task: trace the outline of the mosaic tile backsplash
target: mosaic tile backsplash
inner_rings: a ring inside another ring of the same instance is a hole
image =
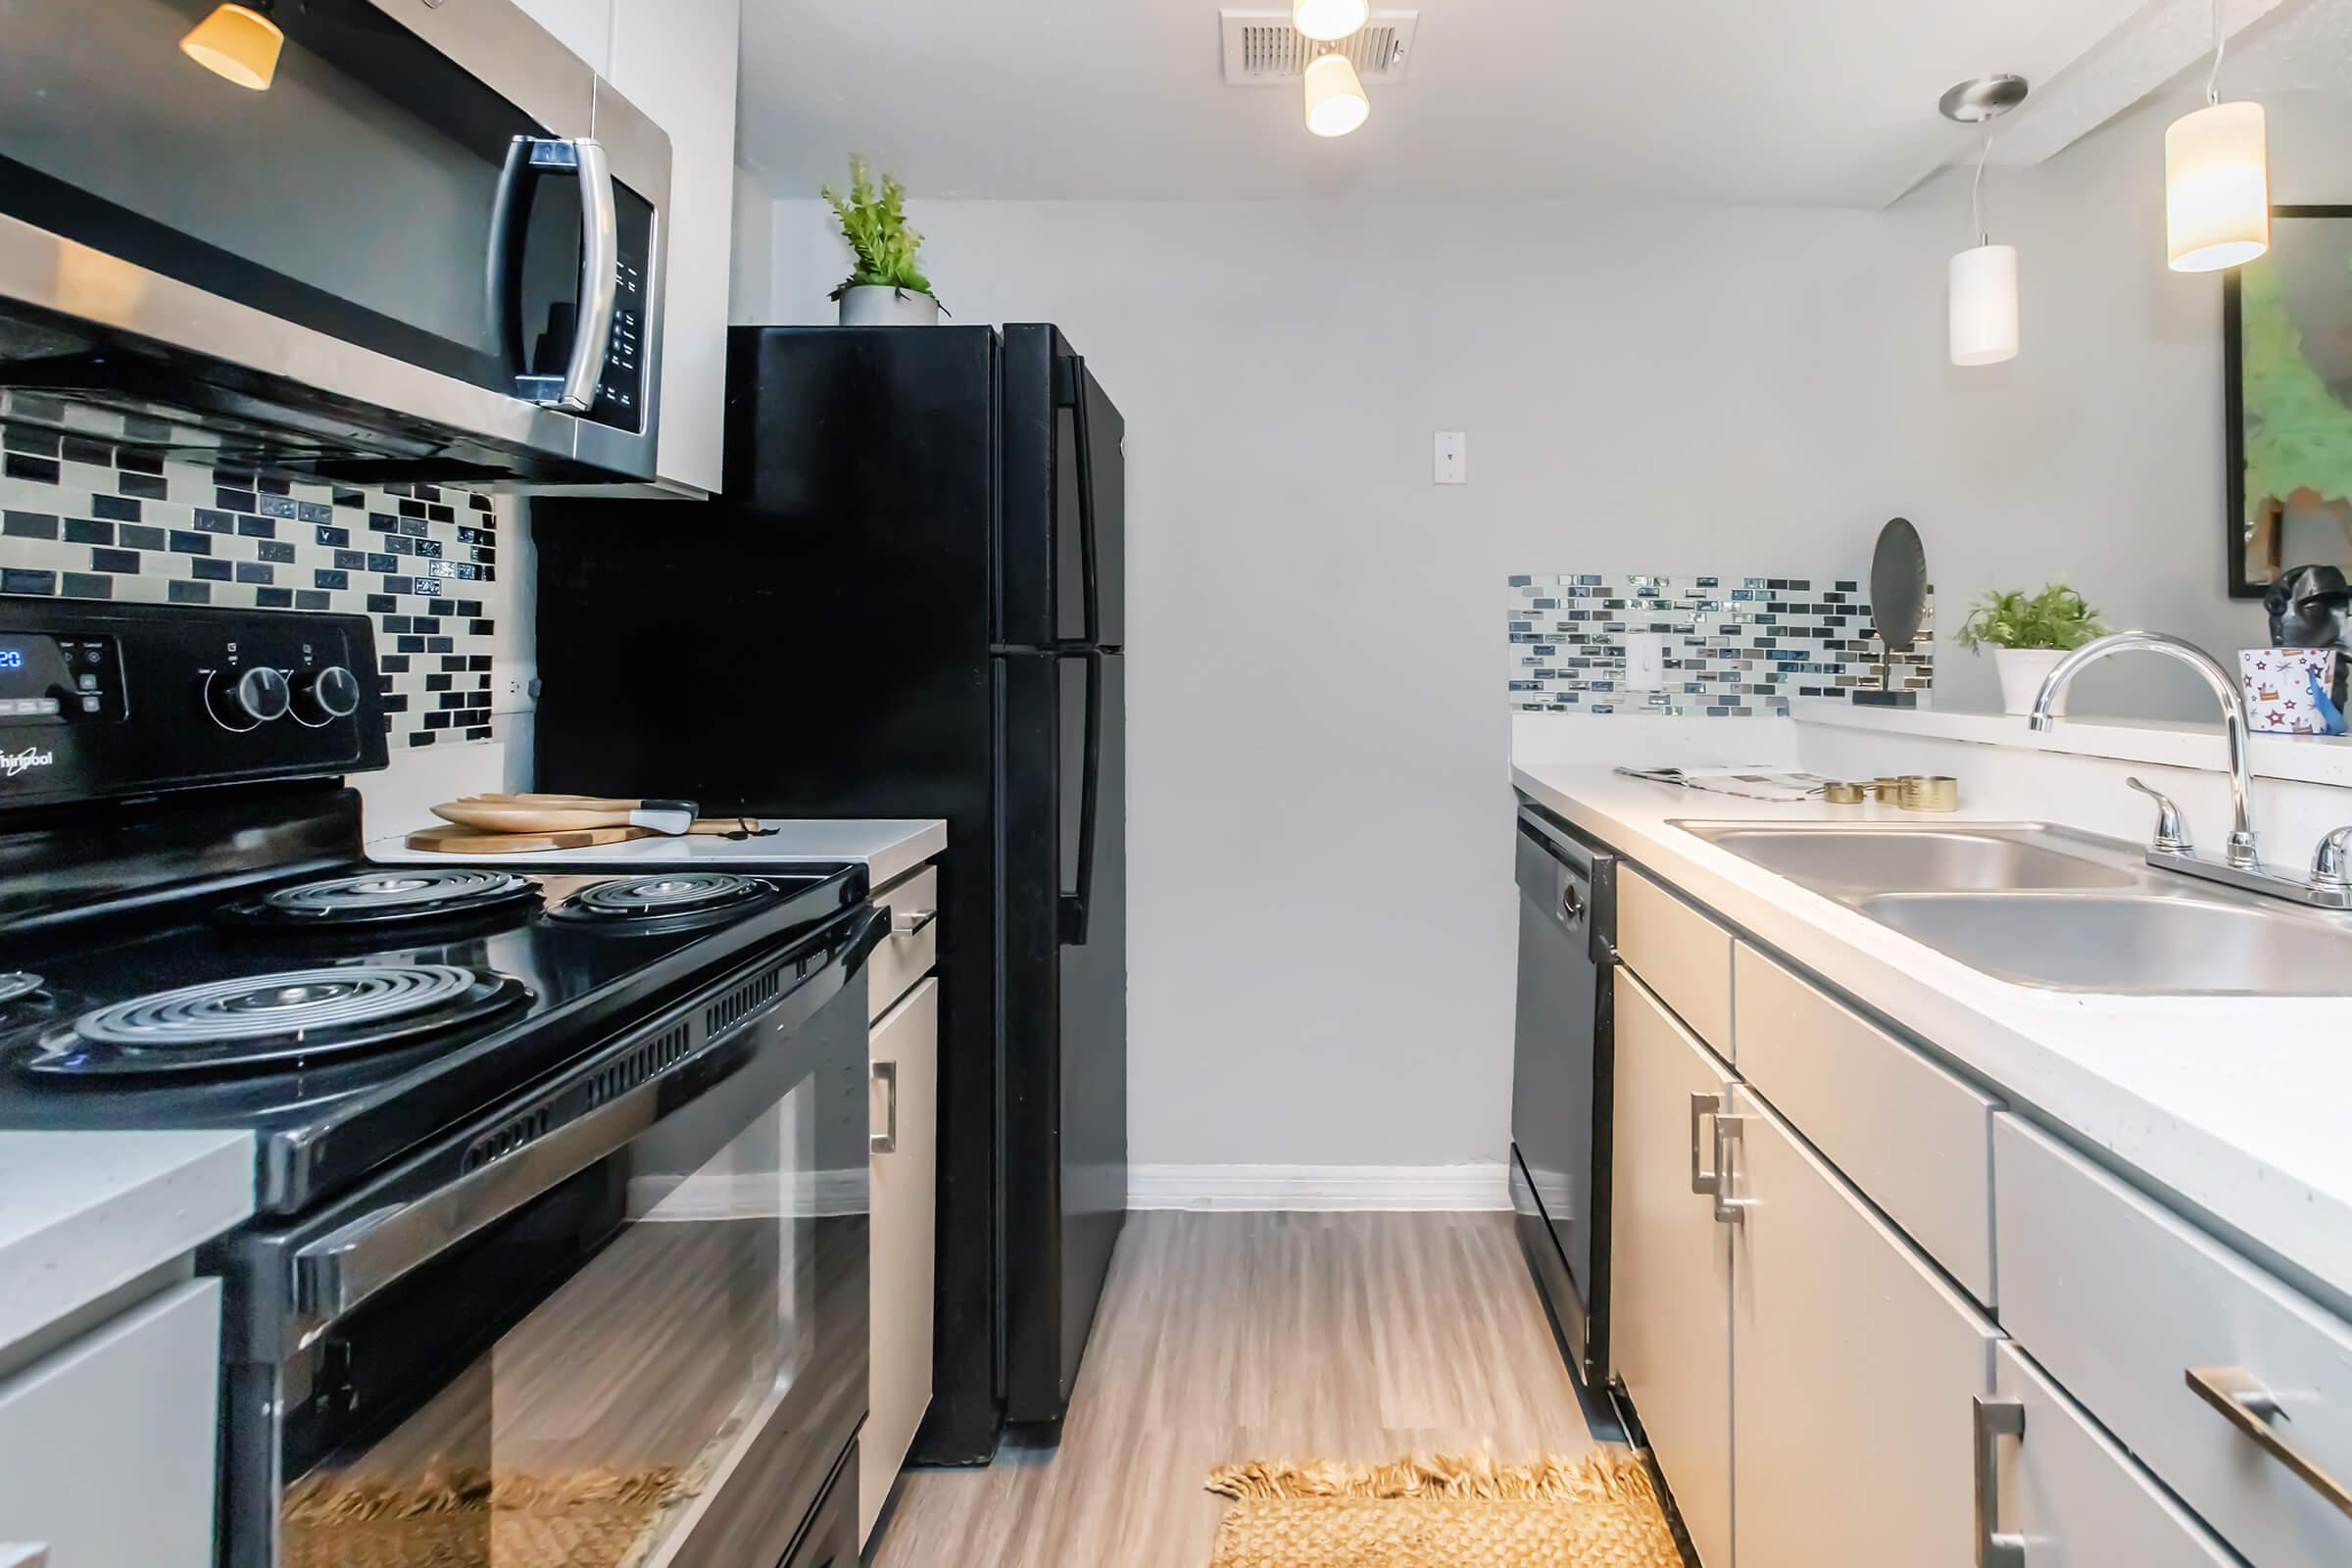
[[[1689,716],[1784,715],[1794,697],[1837,697],[1885,687],[1875,628],[1861,584],[1847,579],[1562,574],[1509,577],[1510,701],[1517,710]],[[1636,692],[1626,688],[1625,635],[1639,631],[1666,634],[1665,690]],[[1889,675],[1894,689],[1927,695],[1933,683],[1933,589],[1914,649],[1894,657]]]
[[[499,517],[487,496],[421,484],[359,488],[298,482],[160,459],[135,445],[9,425],[0,431],[0,592],[360,613],[373,620],[392,748],[490,739],[494,642],[507,601],[497,573]]]

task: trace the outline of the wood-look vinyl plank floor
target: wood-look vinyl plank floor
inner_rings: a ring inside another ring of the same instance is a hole
[[[1009,1445],[987,1469],[909,1471],[868,1552],[876,1568],[1206,1568],[1222,1500],[1201,1490],[1206,1473],[1220,1463],[1254,1457],[1392,1458],[1418,1451],[1492,1451],[1507,1459],[1586,1453],[1594,1444],[1505,1214],[1139,1213],[1128,1216],[1058,1446]]]

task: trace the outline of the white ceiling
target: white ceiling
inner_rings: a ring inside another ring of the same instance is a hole
[[[1882,206],[1955,154],[1967,139],[1935,111],[1941,90],[1963,76],[2009,70],[2042,82],[2127,23],[2148,0],[1428,0],[1406,81],[1373,89],[1374,118],[1356,136],[1326,143],[1304,133],[1294,89],[1222,85],[1217,5],[1207,0],[744,0],[740,158],[781,194],[812,193],[858,149],[904,176],[921,197],[1242,199],[1342,194],[1409,198],[1618,194],[1669,201]]]

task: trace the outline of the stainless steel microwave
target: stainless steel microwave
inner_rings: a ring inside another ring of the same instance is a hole
[[[0,417],[85,432],[93,419],[126,422],[131,439],[198,461],[234,461],[340,479],[569,483],[654,477],[670,148],[664,132],[509,0],[280,0],[258,7],[283,35],[272,75],[259,91],[215,74],[179,47],[215,0],[0,0]]]

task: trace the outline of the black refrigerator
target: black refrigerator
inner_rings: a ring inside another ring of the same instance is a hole
[[[935,1395],[913,1457],[928,1463],[987,1463],[1008,1422],[1050,1433],[1065,1412],[1125,1208],[1126,1128],[1123,422],[1117,409],[1054,326],[735,329],[730,333],[723,493],[710,503],[540,497],[530,510],[539,562],[536,777],[544,789],[697,800],[708,814],[945,818]]]

